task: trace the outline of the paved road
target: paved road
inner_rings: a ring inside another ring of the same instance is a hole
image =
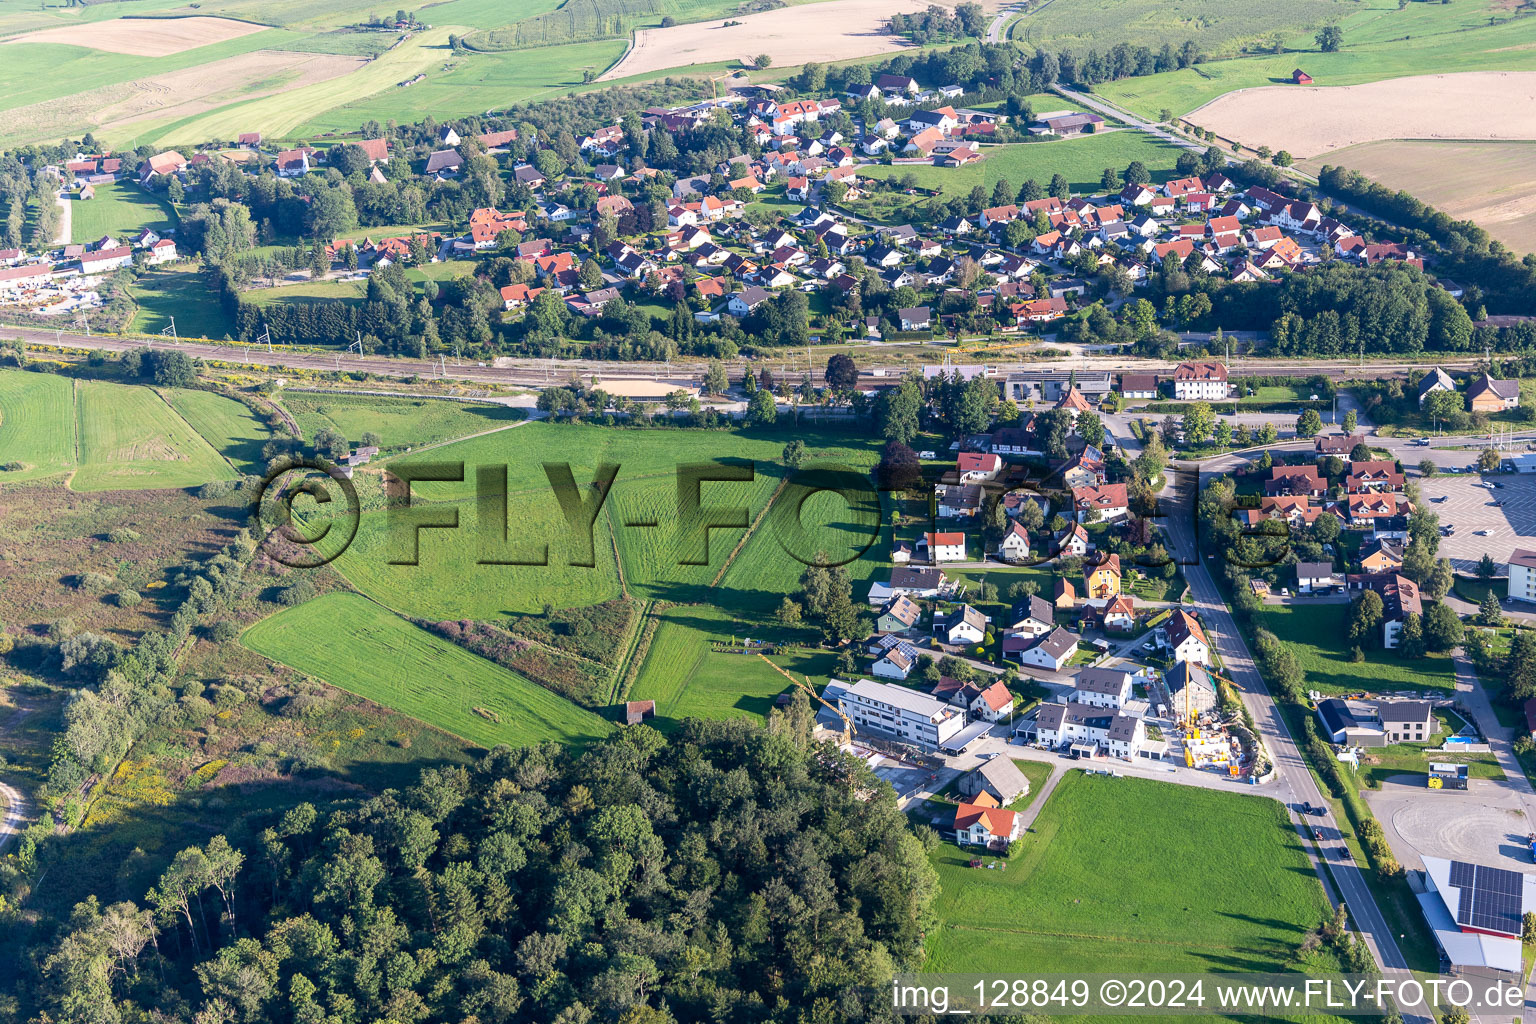
[[[1257,669],[1251,655],[1203,560],[1197,557],[1199,546],[1194,515],[1199,479],[1198,471],[1177,472],[1169,490],[1161,498],[1167,506],[1170,551],[1181,559],[1194,604],[1228,672],[1256,724],[1277,772],[1277,778],[1265,788],[1268,794],[1287,804],[1300,834],[1307,832],[1294,808],[1299,802],[1327,806],[1280,712]],[[1362,875],[1362,868],[1351,859],[1338,824],[1330,810],[1322,817],[1307,817],[1306,824],[1323,826],[1323,838],[1315,844],[1364,939],[1378,961],[1388,973],[1405,972],[1408,966]]]

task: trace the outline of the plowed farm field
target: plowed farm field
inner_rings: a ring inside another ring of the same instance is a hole
[[[12,43],[53,43],[85,47],[108,52],[140,56],[161,57],[266,30],[268,26],[230,19],[198,16],[185,18],[144,18],[118,19],[51,28],[19,36],[6,41]]]

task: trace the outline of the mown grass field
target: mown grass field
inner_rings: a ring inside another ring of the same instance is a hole
[[[1366,650],[1364,662],[1351,664],[1346,634],[1349,608],[1345,605],[1266,605],[1260,617],[1260,624],[1289,646],[1306,674],[1307,686],[1328,693],[1364,691],[1426,690],[1450,692],[1454,690],[1454,670],[1450,654],[1430,654],[1420,659],[1408,659],[1386,650]]]
[[[24,468],[16,471],[0,471],[0,482],[31,480],[64,472],[76,462],[74,398],[71,381],[54,375],[13,370],[0,370],[0,463],[20,462]]]
[[[1091,6],[1055,3],[1043,6],[1015,22],[1008,38],[1030,45],[1084,52],[1091,48],[1102,52],[1123,41],[1156,49],[1167,42],[1177,49],[1186,39],[1193,39],[1204,51],[1219,54],[1236,52],[1237,44],[1281,32],[1290,35],[1309,26],[1335,21],[1352,11],[1356,5],[1346,0],[1295,0],[1281,5],[1261,0],[1190,0],[1173,5],[1153,0],[1100,0]]]
[[[941,189],[946,198],[963,197],[978,185],[990,192],[999,180],[1006,179],[1015,191],[1031,177],[1045,187],[1056,173],[1064,174],[1075,193],[1090,194],[1101,191],[1100,182],[1104,168],[1112,168],[1120,175],[1132,161],[1141,160],[1157,183],[1172,177],[1180,149],[1137,131],[1124,130],[1039,143],[1017,143],[983,147],[985,158],[962,168],[943,168],[925,164],[899,164],[861,169],[860,174],[873,178],[902,179],[910,172],[922,189]],[[921,206],[929,197],[898,195],[850,204],[852,209],[884,219],[903,218],[912,208]]]
[[[173,317],[176,335],[181,338],[205,338],[216,340],[232,337],[233,325],[215,296],[207,287],[196,263],[185,263],[144,270],[128,291],[139,307],[129,325],[131,331],[156,334],[172,326]]]
[[[313,393],[290,391],[283,394],[282,403],[294,416],[307,437],[324,428],[335,429],[355,444],[359,444],[365,431],[380,435],[384,451],[393,451],[435,443],[503,427],[523,419],[523,410],[499,404],[416,398]]]
[[[267,462],[262,456],[262,448],[273,434],[266,424],[240,401],[212,392],[189,389],[167,389],[162,393],[170,405],[241,474],[261,474]]]
[[[794,684],[755,654],[715,653],[711,645],[738,643],[745,638],[811,640],[810,630],[791,631],[749,622],[724,609],[706,605],[676,606],[663,612],[647,658],[629,695],[629,700],[656,700],[657,728],[668,729],[685,718],[766,717],[776,697]],[[813,650],[774,656],[771,662],[801,679],[808,678],[818,693],[835,671],[835,658],[830,652]]]
[[[1156,118],[1162,108],[1181,116],[1226,93],[1239,89],[1288,83],[1292,70],[1299,66],[1313,76],[1318,86],[1362,84],[1396,77],[1464,71],[1536,70],[1536,18],[1511,12],[1509,5],[1493,0],[1448,4],[1412,2],[1399,9],[1396,0],[1369,0],[1339,22],[1344,34],[1344,48],[1334,53],[1320,53],[1309,31],[1286,36],[1286,53],[1213,61],[1190,68],[1095,86],[1095,92],[1139,115]]]
[[[144,387],[94,381],[77,383],[76,410],[81,464],[70,485],[78,491],[173,488],[186,487],[236,476],[233,469],[206,440],[197,434],[154,390]]]
[[[71,215],[71,242],[91,243],[109,234],[121,243],[125,243],[143,227],[162,232],[175,227],[177,217],[170,204],[160,197],[150,194],[133,182],[121,181],[110,185],[98,187],[90,200],[69,199]]]
[[[928,938],[925,970],[957,972],[1272,972],[1285,970],[1306,932],[1328,915],[1328,902],[1280,803],[1272,800],[1138,779],[1089,777],[1073,770],[1062,780],[1004,870],[973,870],[966,865],[975,854],[945,840],[932,855],[942,886],[936,908],[941,924]]]
[[[401,557],[410,535],[390,530],[388,512],[365,512],[355,545],[336,564],[359,588],[384,603],[432,618],[497,618],[509,613],[539,611],[545,603],[568,608],[618,596],[620,563],[631,595],[680,603],[707,602],[765,614],[796,584],[805,564],[783,551],[776,519],[771,515],[748,541],[718,586],[712,586],[744,534],[740,527],[710,529],[706,564],[684,564],[701,556],[695,535],[679,528],[678,466],[727,460],[753,468],[751,481],[705,481],[700,484],[701,507],[744,511],[747,523],[756,523],[783,476],[782,447],[791,434],[657,430],[619,430],[538,422],[437,448],[420,456],[421,462],[464,462],[464,482],[415,484],[414,499],[458,510],[459,529],[421,532],[421,566],[388,566],[390,557]],[[620,467],[594,528],[592,568],[569,564],[586,553],[585,539],[574,546],[542,464],[545,460],[568,462],[576,483],[585,491],[601,463]],[[507,465],[509,542],[496,557],[527,557],[513,549],[549,547],[549,566],[481,565],[475,492],[478,467]],[[806,561],[823,549],[836,556],[846,506],[837,497],[819,496],[807,504]],[[819,456],[844,464],[868,466],[876,459],[873,441],[802,429],[799,433]],[[415,454],[391,460],[390,469],[414,463]]]
[[[333,593],[259,621],[244,633],[241,642],[258,653],[488,748],[503,742],[515,746],[546,740],[575,744],[597,738],[611,730],[608,722],[523,678],[427,632],[362,597],[344,593]],[[492,718],[474,711],[483,708]]]

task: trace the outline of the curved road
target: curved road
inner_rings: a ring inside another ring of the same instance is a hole
[[[0,782],[0,804],[4,805],[0,813],[0,853],[3,853],[13,837],[21,833],[23,820],[28,816],[28,803],[20,791],[4,782]]]

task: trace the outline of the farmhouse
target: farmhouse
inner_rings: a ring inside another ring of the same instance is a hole
[[[1519,381],[1515,379],[1500,380],[1492,378],[1489,374],[1484,373],[1468,387],[1467,400],[1470,411],[1487,413],[1516,408],[1519,404]]]

